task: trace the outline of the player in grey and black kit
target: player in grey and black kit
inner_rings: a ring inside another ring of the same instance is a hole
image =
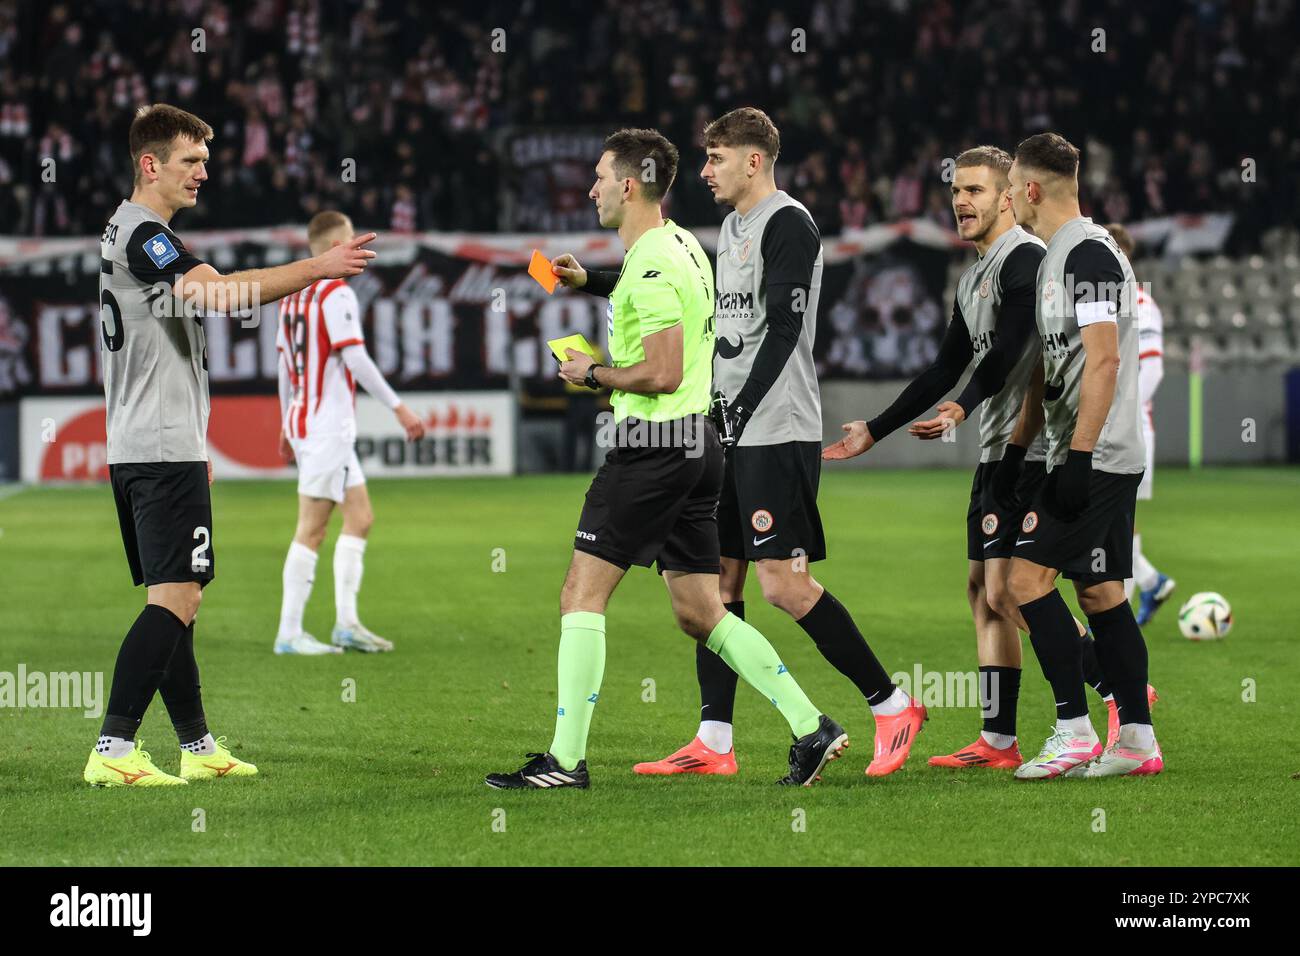
[[[968,569],[967,594],[976,627],[983,726],[978,739],[950,754],[930,757],[929,765],[956,768],[1013,769],[1022,763],[1017,741],[1017,709],[1022,670],[1021,617],[1007,590],[1008,568],[1024,513],[1046,476],[1046,444],[1041,435],[1028,450],[1008,443],[1020,413],[1033,367],[1041,360],[1035,318],[1037,272],[1046,246],[1015,223],[1007,177],[1013,157],[995,146],[979,146],[957,155],[951,192],[958,234],[974,245],[980,257],[960,276],[953,305],[953,316],[934,362],[911,382],[888,409],[873,419],[845,424],[846,436],[822,452],[825,460],[841,460],[864,453],[953,388],[968,368],[973,373],[957,400],[940,403],[935,418],[911,424],[910,433],[923,440],[937,439],[963,422],[980,405],[980,459],[974,475],[966,517]],[[1014,502],[1000,505],[992,493],[992,478],[1005,457],[1015,469],[1023,462]],[[1088,681],[1106,701],[1108,691],[1091,642],[1079,626]]]
[[[192,779],[254,775],[257,767],[236,758],[207,729],[193,647],[194,623],[204,586],[214,577],[213,533],[206,440],[209,400],[202,311],[242,312],[296,291],[319,279],[358,275],[374,254],[360,247],[375,237],[370,233],[312,259],[224,276],[194,256],[167,225],[177,210],[194,206],[206,173],[211,126],[186,111],[160,104],[139,109],[128,134],[135,184],[131,199],[120,204],[102,235],[100,296],[109,471],[133,583],[147,585],[147,602],[120,647],[100,738],[82,775],[88,783],[103,786],[181,785]],[[135,734],[156,691],[161,693],[182,747],[180,777],[162,772],[135,742]]]
[[[1009,588],[1029,629],[1034,650],[1054,692],[1058,722],[1040,754],[1015,771],[1020,779],[1049,779],[1063,775],[1096,777],[1158,774],[1164,764],[1151,722],[1147,685],[1148,653],[1122,585],[1131,572],[1133,523],[1137,490],[1145,465],[1138,380],[1136,284],[1130,264],[1106,230],[1081,215],[1078,198],[1078,149],[1056,133],[1032,135],[1020,144],[1009,176],[1016,219],[1048,243],[1038,275],[1037,322],[1043,357],[1010,443],[1026,448],[1045,420],[1049,472],[1023,519],[1010,570]],[[1061,572],[1073,580],[1080,605],[1091,623],[1098,658],[1118,702],[1119,739],[1104,752],[1088,718],[1081,656],[1075,623],[1054,582]],[[1014,463],[1005,457],[993,481],[995,495],[1007,499],[1018,475]]]
[[[1015,609],[1005,612],[1007,571],[1022,513],[1001,508],[991,496],[990,479],[1003,457],[1039,352],[1035,331],[1036,276],[1045,252],[1044,243],[1015,224],[1007,177],[1013,158],[997,146],[978,146],[957,155],[951,187],[953,210],[959,236],[973,244],[980,257],[961,275],[953,304],[952,319],[933,363],[918,375],[886,410],[871,420],[844,424],[846,436],[823,452],[825,460],[844,460],[863,453],[926,410],[956,386],[965,370],[973,373],[958,399],[940,404],[936,418],[911,425],[910,432],[921,439],[939,438],[982,405],[979,425],[981,454],[973,479],[967,516],[968,595],[977,631],[983,729],[976,741],[950,755],[930,758],[931,765],[994,769],[1016,768],[1022,762],[1016,740],[1016,716],[1022,657]],[[1045,475],[1043,446],[1038,446],[1021,478],[1021,496],[1029,499]],[[1025,450],[1012,448],[1010,454],[1025,458]]]
[[[765,600],[789,614],[812,637],[821,654],[860,689],[875,718],[875,753],[866,774],[881,777],[901,768],[926,717],[924,708],[893,684],[844,607],[809,574],[808,563],[826,558],[826,546],[816,500],[820,474],[821,409],[813,352],[822,268],[821,237],[806,208],[775,185],[773,169],[780,147],[779,132],[764,112],[749,107],[734,110],[711,123],[703,133],[708,158],[701,174],[718,203],[735,207],[721,226],[716,258],[714,386],[728,399],[731,438],[718,513],[722,573],[720,587],[727,610],[744,617],[743,591],[748,565],[754,561]],[[697,674],[701,689],[701,723],[696,739],[669,757],[634,767],[639,774],[735,773],[731,723],[737,676],[720,658],[704,647],[697,648]]]

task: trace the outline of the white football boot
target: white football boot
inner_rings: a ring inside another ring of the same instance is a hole
[[[347,648],[369,653],[389,652],[394,649],[394,644],[390,641],[378,636],[359,623],[349,625],[336,624],[333,630],[331,640],[333,645],[341,650]]]
[[[311,635],[305,632],[290,636],[278,635],[273,650],[278,655],[299,655],[312,656],[334,654],[342,654],[342,648],[320,642]]]
[[[1021,780],[1052,779],[1067,774],[1086,765],[1102,753],[1102,743],[1090,727],[1087,735],[1076,734],[1054,726],[1052,734],[1047,739],[1040,753],[1033,759],[1025,762],[1015,770],[1014,777]]]

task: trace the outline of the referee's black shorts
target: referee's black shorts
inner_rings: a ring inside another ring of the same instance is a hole
[[[575,535],[574,548],[621,567],[657,565],[659,572],[720,573],[717,519],[718,498],[723,476],[723,454],[713,423],[704,415],[693,415],[668,423],[643,423],[629,417],[617,425],[618,443],[609,453],[589,487]],[[640,433],[653,432],[665,438],[646,443],[636,437],[642,425],[653,426]],[[695,436],[674,444],[674,436]]]
[[[212,543],[212,513],[206,461],[191,462],[110,463],[109,469],[122,537],[134,584],[148,585],[196,581],[204,586],[214,578],[215,564]]]
[[[1066,521],[1054,514],[1053,485],[1050,477],[1044,481],[1022,521],[1013,556],[1063,573],[1065,577],[1085,585],[1112,580],[1122,581],[1132,575],[1132,544],[1137,490],[1143,474],[1116,474],[1095,469],[1091,471],[1088,507],[1074,520]]]
[[[826,545],[817,502],[821,463],[821,442],[793,441],[779,444],[733,447],[727,455],[726,469],[718,512],[718,522],[721,554],[729,558],[753,561],[770,558],[784,560],[801,557],[811,562],[826,559]]]
[[[1016,488],[1017,506],[1009,511],[998,504],[992,495],[990,486],[994,472],[1000,464],[1000,460],[979,463],[974,476],[967,516],[968,546],[968,559],[975,561],[1012,558],[1021,524],[1047,474],[1045,461],[1024,461]]]

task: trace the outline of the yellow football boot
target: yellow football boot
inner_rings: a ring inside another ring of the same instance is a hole
[[[256,775],[258,771],[255,765],[235,758],[224,745],[227,738],[223,736],[215,740],[216,750],[214,754],[200,755],[182,749],[181,766],[181,777],[187,781],[216,779],[226,777],[244,777]]]
[[[92,786],[111,787],[123,786],[144,787],[186,785],[188,780],[165,773],[154,765],[149,754],[142,749],[143,741],[138,739],[133,750],[123,757],[110,758],[92,750],[83,773],[83,779]]]

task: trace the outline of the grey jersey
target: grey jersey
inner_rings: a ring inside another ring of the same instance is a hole
[[[199,317],[186,317],[181,303],[170,292],[175,280],[200,263],[152,209],[124,200],[110,219],[101,239],[100,305],[102,354],[107,411],[107,454],[109,463],[206,461],[206,430],[210,407],[204,331]]]
[[[1117,474],[1137,474],[1146,468],[1138,383],[1138,333],[1136,317],[1136,281],[1128,260],[1105,229],[1084,217],[1076,217],[1063,224],[1052,237],[1038,276],[1039,295],[1037,317],[1044,362],[1044,407],[1049,469],[1062,463],[1068,454],[1078,417],[1081,379],[1085,363],[1080,327],[1108,321],[1118,325],[1120,363],[1115,391],[1108,414],[1093,450],[1092,468]]]
[[[823,266],[820,238],[806,208],[780,189],[742,216],[734,210],[722,223],[717,248],[716,267],[714,383],[733,403],[750,377],[758,352],[769,331],[767,285],[808,285],[800,330],[793,352],[758,405],[741,436],[741,446],[769,445],[794,441],[821,442],[822,434],[820,398],[813,356],[818,302]]]
[[[1027,244],[1045,251],[1044,243],[1017,225],[1000,236],[986,252],[963,273],[958,282],[957,296],[960,312],[969,332],[972,349],[971,369],[978,365],[997,339],[997,326],[1008,285],[1004,280],[1004,265],[1013,251]],[[1017,421],[1034,363],[1039,356],[1039,344],[1032,334],[1028,335],[1006,377],[1002,390],[982,402],[980,416],[981,463],[1000,460]],[[1017,257],[1017,264],[1023,273],[1013,279],[1023,286],[1024,297],[1022,311],[1026,323],[1030,322],[1033,290],[1041,254]],[[1032,333],[1027,323],[1021,334]]]

